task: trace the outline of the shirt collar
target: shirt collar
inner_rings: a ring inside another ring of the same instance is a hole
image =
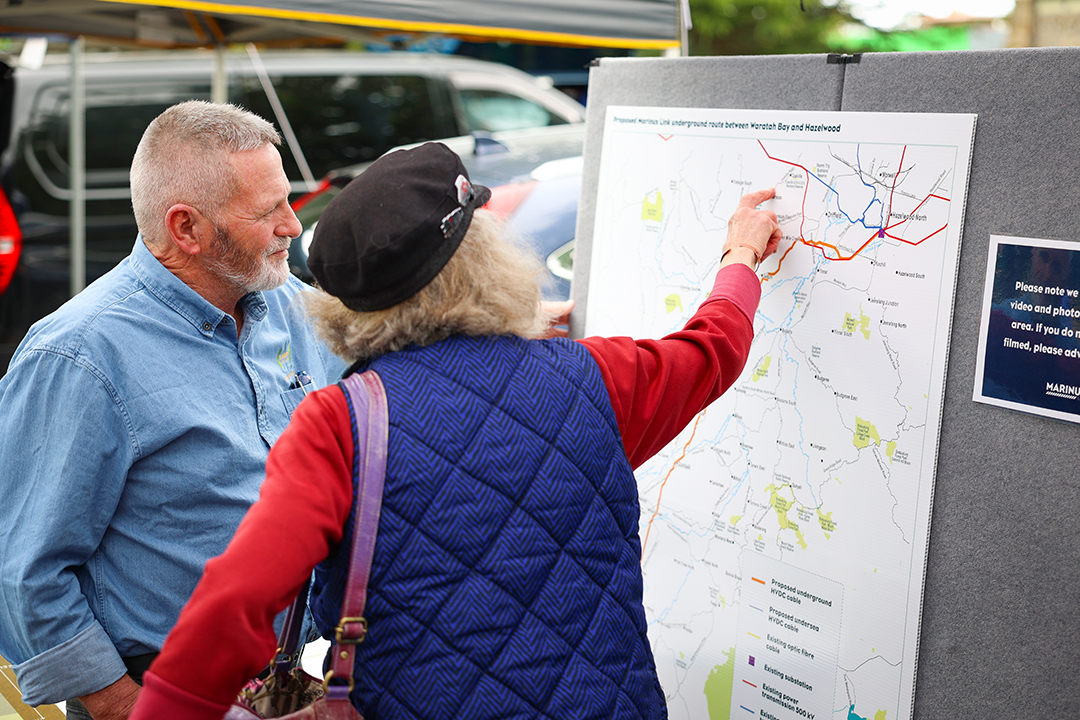
[[[161,264],[144,243],[140,234],[137,239],[131,255],[132,268],[136,275],[152,294],[188,321],[200,332],[207,336],[212,335],[218,326],[228,315],[200,295]],[[268,307],[260,291],[246,294],[239,303],[245,315],[245,321],[259,322],[268,315]]]

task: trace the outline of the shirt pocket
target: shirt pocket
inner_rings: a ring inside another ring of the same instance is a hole
[[[291,388],[281,393],[281,397],[287,414],[290,418],[293,412],[306,395],[305,388]]]

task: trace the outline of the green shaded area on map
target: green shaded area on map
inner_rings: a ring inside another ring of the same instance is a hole
[[[824,514],[819,508],[817,511],[819,523],[827,539],[830,535],[829,534],[835,531],[836,527],[835,521],[832,518],[832,511]]]
[[[856,416],[856,429],[854,435],[853,442],[855,446],[860,449],[865,449],[870,445],[871,439],[876,444],[880,444],[881,440],[880,436],[875,426],[871,423]]]
[[[863,313],[860,306],[859,318],[854,317],[849,313],[845,313],[845,316],[842,327],[843,331],[847,333],[861,332],[866,340],[870,340],[870,318]]]
[[[663,195],[657,191],[646,196],[642,206],[642,219],[648,221],[659,222],[663,221],[664,209]]]
[[[723,652],[728,658],[724,664],[715,666],[710,673],[706,681],[703,691],[706,696],[709,720],[729,720],[735,661],[735,648],[731,648]]]
[[[793,505],[793,501],[779,494],[779,490],[775,485],[771,484],[765,490],[770,493],[770,504],[774,509],[777,515],[779,526],[781,530],[789,529],[795,532],[799,544],[803,549],[807,548],[807,544],[798,524],[787,517],[787,514]]]
[[[770,354],[764,357],[755,370],[752,378],[753,382],[757,382],[761,379],[768,376],[768,372],[772,358]]]
[[[681,297],[677,294],[671,294],[665,298],[665,304],[667,312],[670,313],[677,310],[681,313],[683,312],[683,307],[681,301]]]

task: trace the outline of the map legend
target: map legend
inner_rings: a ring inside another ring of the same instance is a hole
[[[831,718],[843,603],[843,588],[841,584],[747,550],[743,555],[744,586],[739,614],[736,658],[749,658],[747,663],[736,662],[730,718],[801,719]]]

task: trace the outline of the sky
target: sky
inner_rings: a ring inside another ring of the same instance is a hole
[[[978,17],[1004,17],[1012,11],[1015,4],[1014,0],[846,0],[845,4],[849,7],[854,15],[869,25],[883,29],[892,29],[904,24],[906,17],[910,15],[924,15],[940,18],[946,17],[955,12]]]

